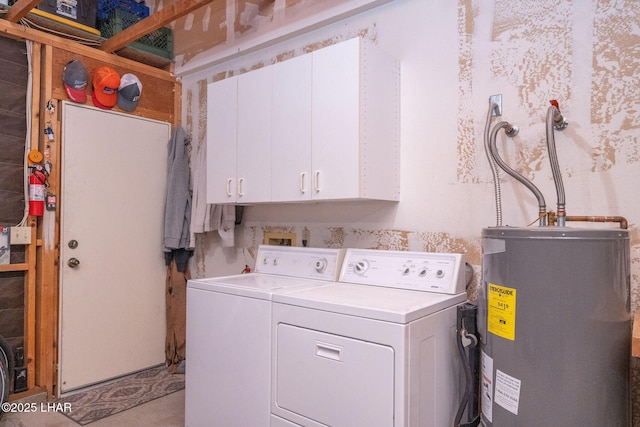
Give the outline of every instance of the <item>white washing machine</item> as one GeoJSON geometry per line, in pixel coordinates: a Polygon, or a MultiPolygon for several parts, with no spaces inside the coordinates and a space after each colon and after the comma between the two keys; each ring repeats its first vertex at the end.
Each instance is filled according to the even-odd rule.
{"type": "Polygon", "coordinates": [[[344,251],[340,249],[324,249],[272,246],[259,246],[254,273],[187,281],[185,405],[185,426],[190,427],[255,427],[268,426],[270,422],[271,358],[271,300],[273,295],[299,289],[318,287],[337,280],[344,251]]]}
{"type": "Polygon", "coordinates": [[[272,366],[271,427],[312,426],[353,427],[357,426],[412,427],[440,427],[453,425],[462,394],[464,381],[462,365],[456,348],[456,325],[457,307],[466,301],[464,255],[457,254],[347,249],[343,263],[339,283],[273,296],[272,366]]]}

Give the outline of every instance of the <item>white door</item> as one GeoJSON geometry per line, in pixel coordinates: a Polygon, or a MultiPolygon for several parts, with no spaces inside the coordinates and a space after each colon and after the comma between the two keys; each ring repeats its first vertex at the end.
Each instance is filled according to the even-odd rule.
{"type": "Polygon", "coordinates": [[[163,363],[166,327],[165,312],[165,269],[162,250],[163,217],[167,163],[167,146],[171,133],[170,124],[66,102],[63,106],[62,146],[63,156],[62,175],[60,264],[60,333],[59,388],[62,393],[163,363]],[[80,263],[72,268],[74,258],[80,263]]]}

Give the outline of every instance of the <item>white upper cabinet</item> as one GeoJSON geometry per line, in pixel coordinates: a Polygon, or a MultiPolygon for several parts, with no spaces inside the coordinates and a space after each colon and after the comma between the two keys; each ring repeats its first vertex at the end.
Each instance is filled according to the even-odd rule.
{"type": "Polygon", "coordinates": [[[271,154],[271,67],[261,69],[208,84],[207,133],[207,203],[215,204],[268,202],[271,198],[271,186],[268,178],[271,172],[270,158],[271,154]]]}
{"type": "Polygon", "coordinates": [[[232,77],[209,84],[207,89],[207,129],[206,174],[207,178],[206,189],[206,197],[207,203],[220,204],[236,202],[237,114],[237,77],[232,77]]]}
{"type": "Polygon", "coordinates": [[[248,203],[267,202],[271,200],[271,185],[269,177],[271,176],[271,135],[272,67],[264,67],[257,70],[243,74],[238,76],[238,84],[237,157],[237,203],[248,203]]]}
{"type": "Polygon", "coordinates": [[[398,201],[400,188],[399,93],[399,63],[365,40],[355,38],[277,64],[243,74],[237,77],[210,84],[207,133],[208,143],[208,171],[207,194],[209,203],[232,203],[289,202],[312,200],[347,200],[368,199],[398,201]],[[235,147],[234,160],[229,147],[235,147]],[[218,156],[215,152],[224,152],[227,157],[218,156]],[[229,172],[232,159],[235,171],[229,172]],[[235,93],[228,86],[236,85],[235,93]],[[235,106],[237,114],[229,112],[235,106]]]}
{"type": "Polygon", "coordinates": [[[273,65],[272,139],[272,155],[271,159],[272,169],[271,181],[272,185],[272,201],[279,202],[309,200],[312,194],[311,183],[311,107],[312,55],[307,54],[273,65]]]}
{"type": "Polygon", "coordinates": [[[399,66],[397,62],[373,45],[360,38],[355,38],[313,52],[312,107],[312,131],[313,199],[359,199],[398,200],[400,184],[399,171],[400,154],[399,133],[399,66]]]}

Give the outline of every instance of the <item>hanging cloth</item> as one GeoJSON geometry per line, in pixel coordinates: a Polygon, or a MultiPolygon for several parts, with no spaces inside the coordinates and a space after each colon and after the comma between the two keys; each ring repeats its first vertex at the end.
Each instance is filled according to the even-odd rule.
{"type": "Polygon", "coordinates": [[[190,191],[189,146],[190,142],[185,131],[182,127],[177,127],[168,143],[167,182],[167,190],[165,202],[163,243],[165,252],[166,265],[169,266],[171,260],[176,259],[178,271],[186,272],[189,257],[193,254],[193,249],[190,245],[190,231],[192,197],[190,191]]]}

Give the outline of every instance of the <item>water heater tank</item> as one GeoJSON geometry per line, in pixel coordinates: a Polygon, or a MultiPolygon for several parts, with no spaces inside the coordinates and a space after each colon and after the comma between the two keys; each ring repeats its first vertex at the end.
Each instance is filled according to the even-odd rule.
{"type": "Polygon", "coordinates": [[[506,427],[517,426],[562,426],[625,427],[630,425],[629,374],[631,337],[629,236],[627,230],[599,229],[576,229],[560,227],[519,228],[497,227],[482,230],[483,275],[478,304],[481,339],[481,417],[486,426],[506,427]]]}

